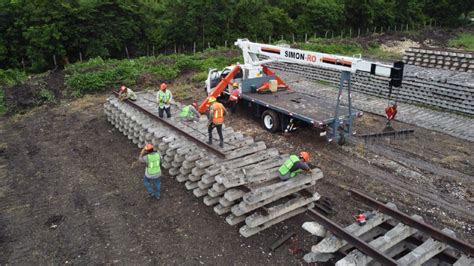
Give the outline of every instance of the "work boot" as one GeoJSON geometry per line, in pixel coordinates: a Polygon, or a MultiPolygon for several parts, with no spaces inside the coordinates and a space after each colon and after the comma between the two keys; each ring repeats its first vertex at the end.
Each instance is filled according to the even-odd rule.
{"type": "Polygon", "coordinates": [[[212,145],[212,138],[209,138],[208,142],[207,143],[207,144],[212,145]]]}
{"type": "Polygon", "coordinates": [[[219,145],[222,149],[224,146],[224,141],[222,140],[220,140],[220,143],[219,145]]]}

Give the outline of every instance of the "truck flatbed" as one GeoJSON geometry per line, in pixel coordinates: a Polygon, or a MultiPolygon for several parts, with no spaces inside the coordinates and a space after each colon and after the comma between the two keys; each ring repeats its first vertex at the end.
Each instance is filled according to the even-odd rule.
{"type": "MultiPolygon", "coordinates": [[[[268,108],[313,125],[315,127],[319,127],[330,124],[334,121],[334,117],[336,108],[336,98],[331,101],[325,98],[320,98],[304,94],[291,90],[280,90],[274,93],[268,92],[264,93],[246,92],[241,93],[240,98],[253,103],[264,106],[268,108]]],[[[339,111],[339,115],[341,120],[348,117],[348,108],[345,106],[340,106],[339,111]]],[[[352,108],[352,116],[356,116],[359,112],[352,108]]]]}

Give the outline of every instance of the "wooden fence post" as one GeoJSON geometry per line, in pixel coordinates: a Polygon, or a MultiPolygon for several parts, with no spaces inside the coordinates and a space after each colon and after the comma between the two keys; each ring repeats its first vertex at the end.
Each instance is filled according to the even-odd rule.
{"type": "Polygon", "coordinates": [[[196,52],[196,42],[193,42],[193,54],[197,53],[196,52]]]}
{"type": "Polygon", "coordinates": [[[227,48],[227,40],[225,40],[225,48],[227,48]]]}
{"type": "Polygon", "coordinates": [[[155,58],[155,47],[153,44],[152,49],[152,53],[155,58]]]}
{"type": "Polygon", "coordinates": [[[83,61],[82,56],[81,50],[79,53],[79,58],[81,63],[83,61]]]}
{"type": "Polygon", "coordinates": [[[128,59],[130,59],[129,52],[127,47],[125,47],[125,51],[128,59]]]}

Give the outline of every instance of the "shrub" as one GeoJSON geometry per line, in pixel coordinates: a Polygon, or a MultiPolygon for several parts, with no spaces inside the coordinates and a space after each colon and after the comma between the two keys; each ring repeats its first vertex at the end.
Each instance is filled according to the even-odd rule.
{"type": "Polygon", "coordinates": [[[55,98],[54,94],[49,90],[45,88],[43,88],[39,91],[38,91],[35,97],[35,100],[38,105],[42,105],[42,104],[54,102],[55,98]]]}
{"type": "Polygon", "coordinates": [[[207,78],[208,72],[206,71],[202,71],[204,72],[200,72],[194,75],[193,74],[192,81],[197,82],[202,82],[206,80],[207,78]]]}
{"type": "Polygon", "coordinates": [[[4,96],[6,87],[10,87],[15,85],[21,82],[27,78],[27,76],[25,72],[21,70],[16,69],[12,69],[4,70],[0,69],[0,115],[2,115],[7,111],[7,107],[5,105],[5,101],[4,96]]]}
{"type": "Polygon", "coordinates": [[[450,40],[449,39],[448,45],[451,47],[457,48],[461,48],[465,49],[469,51],[474,51],[474,34],[468,33],[462,33],[457,36],[457,37],[450,40]]]}

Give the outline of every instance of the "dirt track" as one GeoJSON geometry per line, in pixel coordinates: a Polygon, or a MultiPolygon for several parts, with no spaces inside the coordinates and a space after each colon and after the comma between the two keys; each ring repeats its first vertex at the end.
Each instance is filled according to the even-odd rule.
{"type": "MultiPolygon", "coordinates": [[[[93,96],[52,108],[42,107],[23,115],[1,120],[0,169],[0,264],[65,263],[119,263],[201,264],[288,264],[301,263],[300,255],[290,255],[286,246],[271,254],[268,249],[272,242],[289,230],[297,230],[300,247],[306,252],[316,240],[300,230],[301,223],[311,219],[306,215],[301,215],[249,239],[240,238],[237,228],[230,227],[210,209],[174,180],[163,178],[163,198],[159,202],[147,199],[141,178],[143,166],[135,163],[138,149],[106,121],[102,108],[105,96],[93,96]]],[[[419,129],[412,140],[376,146],[352,145],[342,148],[326,144],[323,140],[314,138],[313,132],[304,130],[289,136],[269,134],[259,127],[251,117],[241,114],[227,119],[234,129],[238,129],[286,152],[308,150],[317,158],[315,162],[324,171],[325,179],[313,189],[332,200],[337,211],[333,218],[344,224],[348,224],[361,205],[351,200],[340,186],[352,186],[382,200],[394,201],[402,211],[420,214],[429,222],[439,227],[448,226],[465,239],[473,243],[472,215],[473,199],[473,143],[467,143],[448,136],[419,129]],[[430,199],[429,194],[440,198],[430,199]],[[390,159],[400,162],[394,165],[390,159]]],[[[380,128],[382,119],[368,115],[358,125],[359,129],[373,131],[380,128]]]]}

